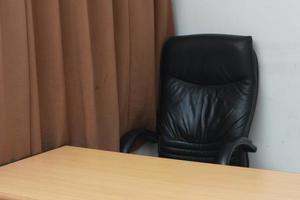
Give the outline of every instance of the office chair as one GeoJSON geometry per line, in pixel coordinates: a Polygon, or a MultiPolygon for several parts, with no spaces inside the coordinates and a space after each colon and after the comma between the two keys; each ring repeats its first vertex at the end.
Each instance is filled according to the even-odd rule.
{"type": "Polygon", "coordinates": [[[166,43],[162,52],[161,65],[160,98],[157,119],[157,132],[141,129],[133,130],[121,137],[121,152],[130,152],[136,141],[140,139],[152,142],[158,142],[158,150],[161,157],[195,161],[249,167],[248,152],[256,152],[257,149],[248,138],[249,132],[255,109],[258,90],[258,62],[252,44],[252,38],[248,36],[241,36],[210,34],[203,35],[179,36],[170,38],[166,43]]]}

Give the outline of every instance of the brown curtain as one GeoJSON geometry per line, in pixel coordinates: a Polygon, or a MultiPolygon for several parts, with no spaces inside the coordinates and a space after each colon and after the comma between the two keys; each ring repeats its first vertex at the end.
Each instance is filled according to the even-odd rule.
{"type": "Polygon", "coordinates": [[[67,144],[86,147],[118,151],[120,135],[133,128],[143,127],[153,129],[155,125],[155,119],[158,73],[158,64],[161,46],[168,36],[173,33],[171,6],[169,0],[0,0],[0,164],[6,163],[67,144]]]}

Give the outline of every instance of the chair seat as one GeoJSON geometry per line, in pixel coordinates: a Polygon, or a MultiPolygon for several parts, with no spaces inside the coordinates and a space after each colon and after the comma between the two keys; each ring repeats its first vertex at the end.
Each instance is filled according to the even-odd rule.
{"type": "MultiPolygon", "coordinates": [[[[160,158],[161,157],[177,159],[195,161],[209,163],[216,163],[216,159],[219,153],[220,148],[223,142],[222,141],[218,142],[206,143],[192,143],[184,141],[166,139],[166,138],[161,137],[159,140],[158,149],[160,158]]],[[[237,152],[235,152],[232,157],[232,163],[235,163],[242,158],[240,158],[241,155],[237,152]]]]}

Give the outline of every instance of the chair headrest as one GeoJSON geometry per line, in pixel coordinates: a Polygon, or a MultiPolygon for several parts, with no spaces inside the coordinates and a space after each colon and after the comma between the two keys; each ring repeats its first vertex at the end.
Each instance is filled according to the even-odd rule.
{"type": "Polygon", "coordinates": [[[224,84],[244,80],[253,80],[257,79],[257,65],[253,65],[253,57],[255,57],[255,52],[253,51],[252,40],[252,36],[238,36],[230,35],[208,34],[204,34],[200,35],[195,35],[171,37],[165,44],[162,55],[162,61],[161,65],[163,74],[172,76],[185,81],[206,85],[224,84]]]}

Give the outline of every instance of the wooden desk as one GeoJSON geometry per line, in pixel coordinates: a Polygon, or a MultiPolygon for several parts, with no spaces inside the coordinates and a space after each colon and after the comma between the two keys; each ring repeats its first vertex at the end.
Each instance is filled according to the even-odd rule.
{"type": "Polygon", "coordinates": [[[223,166],[157,158],[85,149],[66,146],[52,151],[29,158],[0,168],[0,200],[98,200],[133,200],[137,199],[146,200],[168,200],[187,200],[191,199],[204,200],[300,200],[300,174],[279,172],[223,166]]]}

